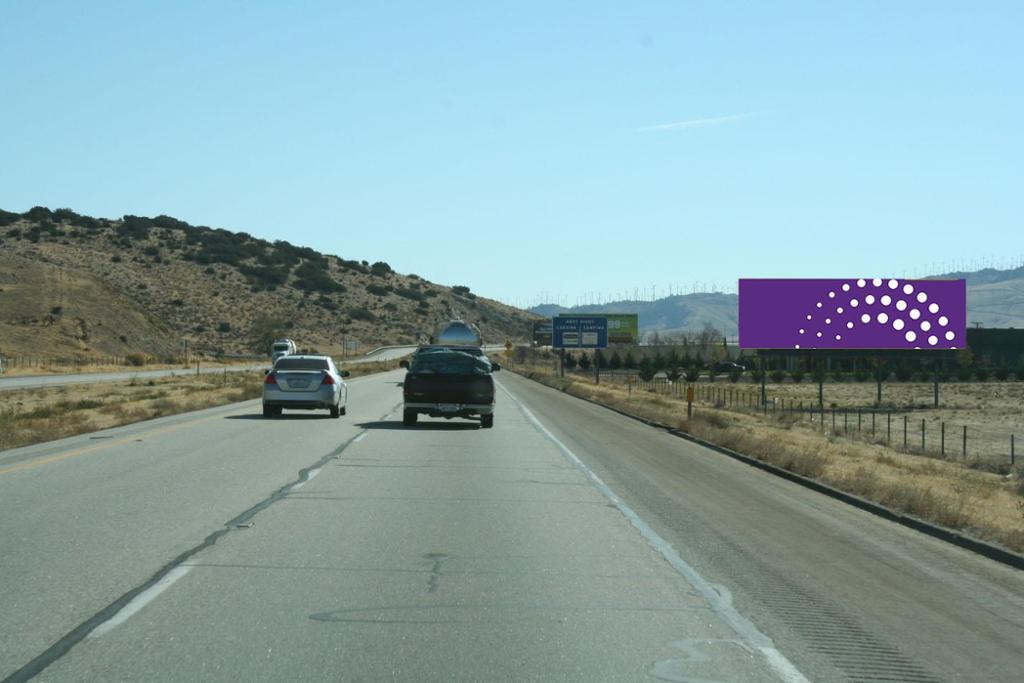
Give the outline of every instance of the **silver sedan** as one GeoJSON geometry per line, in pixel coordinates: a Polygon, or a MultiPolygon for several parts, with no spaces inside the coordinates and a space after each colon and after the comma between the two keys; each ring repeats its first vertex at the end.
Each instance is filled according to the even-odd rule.
{"type": "Polygon", "coordinates": [[[322,355],[290,355],[279,358],[266,375],[263,387],[262,409],[265,417],[280,415],[283,408],[308,410],[329,408],[331,417],[336,418],[346,413],[347,387],[342,378],[349,376],[349,371],[339,371],[331,357],[322,355]]]}

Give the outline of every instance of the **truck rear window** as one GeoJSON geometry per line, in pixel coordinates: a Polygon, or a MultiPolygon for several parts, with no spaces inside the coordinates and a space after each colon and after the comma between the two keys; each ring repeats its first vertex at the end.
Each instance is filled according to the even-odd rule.
{"type": "Polygon", "coordinates": [[[467,375],[487,375],[491,373],[491,364],[485,357],[477,357],[465,352],[443,349],[418,352],[413,358],[410,372],[420,374],[467,375]]]}

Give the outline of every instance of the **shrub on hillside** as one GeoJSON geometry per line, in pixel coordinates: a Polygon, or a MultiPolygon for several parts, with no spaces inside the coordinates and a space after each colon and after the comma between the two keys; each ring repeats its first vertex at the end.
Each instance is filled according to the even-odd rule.
{"type": "Polygon", "coordinates": [[[778,369],[774,369],[769,374],[769,379],[774,383],[778,384],[783,382],[785,378],[786,374],[784,370],[778,369]]]}
{"type": "Polygon", "coordinates": [[[990,378],[991,374],[991,370],[986,367],[979,367],[975,369],[975,375],[976,379],[980,382],[986,382],[990,378]]]}
{"type": "Polygon", "coordinates": [[[801,383],[805,377],[805,372],[799,369],[795,369],[790,372],[790,377],[794,383],[801,383]]]}
{"type": "Polygon", "coordinates": [[[376,320],[376,316],[364,307],[356,307],[348,310],[348,317],[353,320],[368,321],[376,320]]]}

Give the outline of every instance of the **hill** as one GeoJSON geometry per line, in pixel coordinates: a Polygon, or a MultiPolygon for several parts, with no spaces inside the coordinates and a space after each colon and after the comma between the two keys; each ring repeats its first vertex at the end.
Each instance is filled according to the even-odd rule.
{"type": "Polygon", "coordinates": [[[362,351],[377,345],[416,343],[430,335],[438,324],[458,316],[478,326],[487,342],[527,338],[533,315],[474,294],[467,286],[444,287],[418,277],[394,272],[387,263],[350,260],[281,241],[271,242],[240,233],[189,224],[168,216],[101,219],[80,215],[68,209],[34,208],[24,213],[0,212],[0,353],[69,356],[125,355],[132,352],[161,357],[177,354],[186,339],[191,349],[211,355],[264,353],[268,339],[288,335],[302,348],[340,354],[345,340],[358,342],[362,351]]]}
{"type": "MultiPolygon", "coordinates": [[[[590,305],[567,308],[550,304],[533,307],[530,312],[547,317],[569,312],[582,314],[602,312],[615,313],[635,312],[639,314],[641,334],[659,333],[660,337],[699,334],[708,324],[725,336],[734,337],[738,335],[738,298],[736,294],[713,293],[695,293],[662,298],[652,301],[619,301],[601,305],[590,305]]],[[[967,280],[968,303],[968,320],[971,325],[977,323],[986,328],[1024,328],[1024,267],[1008,270],[986,269],[974,272],[961,272],[945,274],[934,278],[963,278],[967,280]]]]}

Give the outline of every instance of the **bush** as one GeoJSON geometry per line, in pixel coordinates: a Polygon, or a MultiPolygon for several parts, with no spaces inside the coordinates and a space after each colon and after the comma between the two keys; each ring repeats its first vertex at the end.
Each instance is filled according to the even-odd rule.
{"type": "Polygon", "coordinates": [[[669,367],[665,369],[666,378],[670,381],[674,382],[678,381],[683,375],[683,370],[677,367],[669,367]]]}
{"type": "Polygon", "coordinates": [[[424,301],[426,297],[424,295],[419,289],[413,288],[398,287],[393,290],[396,295],[415,301],[424,301]]]}
{"type": "Polygon", "coordinates": [[[577,365],[577,361],[571,352],[566,352],[563,361],[563,365],[566,369],[571,370],[575,369],[577,365]]]}
{"type": "Polygon", "coordinates": [[[691,365],[685,370],[684,377],[687,382],[694,382],[698,381],[699,377],[700,370],[697,365],[691,365]]]}
{"type": "Polygon", "coordinates": [[[962,366],[957,368],[956,373],[957,380],[961,382],[965,382],[970,381],[974,374],[972,368],[966,366],[962,366]]]}
{"type": "Polygon", "coordinates": [[[980,382],[984,382],[988,380],[991,375],[991,369],[984,367],[978,367],[975,371],[975,375],[976,379],[980,382]]]}
{"type": "Polygon", "coordinates": [[[623,365],[623,361],[617,350],[613,352],[609,361],[609,368],[613,370],[617,370],[622,369],[623,365]]]}
{"type": "Polygon", "coordinates": [[[393,291],[390,286],[371,283],[366,286],[366,291],[371,294],[377,296],[385,296],[389,294],[393,291]]]}
{"type": "Polygon", "coordinates": [[[734,368],[729,371],[728,377],[730,382],[734,384],[738,382],[742,376],[742,372],[736,368],[734,368]]]}
{"type": "Polygon", "coordinates": [[[141,353],[134,352],[126,354],[125,360],[128,365],[139,367],[145,365],[147,362],[147,357],[141,353]]]}
{"type": "Polygon", "coordinates": [[[913,371],[907,367],[901,366],[896,368],[894,374],[897,380],[901,382],[905,382],[910,381],[913,377],[913,371]]]}
{"type": "Polygon", "coordinates": [[[41,206],[35,206],[21,215],[26,219],[34,222],[47,221],[52,221],[53,213],[49,208],[41,206]]]}
{"type": "Polygon", "coordinates": [[[348,310],[348,316],[353,320],[368,321],[372,321],[376,320],[376,316],[371,312],[365,308],[361,307],[356,307],[348,310]]]}
{"type": "Polygon", "coordinates": [[[587,354],[581,353],[579,359],[578,364],[581,369],[585,371],[589,370],[592,364],[590,358],[587,354]]]}
{"type": "Polygon", "coordinates": [[[764,372],[761,368],[752,370],[750,375],[753,382],[759,384],[764,376],[764,372]]]}
{"type": "Polygon", "coordinates": [[[842,383],[845,379],[845,375],[842,371],[837,369],[833,372],[832,376],[834,381],[838,383],[842,383]]]}
{"type": "Polygon", "coordinates": [[[217,330],[220,333],[229,333],[232,329],[230,323],[226,321],[222,321],[218,323],[217,330]]]}
{"type": "Polygon", "coordinates": [[[1006,381],[1010,375],[1010,371],[1009,367],[1005,366],[1000,366],[994,370],[994,375],[997,380],[1002,381],[1006,381]]]}
{"type": "Polygon", "coordinates": [[[1014,375],[1016,379],[1020,381],[1024,381],[1024,364],[1022,364],[1017,366],[1014,370],[1014,375]]]}
{"type": "Polygon", "coordinates": [[[385,262],[375,262],[370,267],[370,274],[379,277],[384,277],[391,274],[393,271],[391,267],[385,262]]]}
{"type": "Polygon", "coordinates": [[[774,383],[779,384],[783,382],[785,378],[786,374],[784,370],[778,369],[774,369],[769,374],[769,379],[774,383]]]}
{"type": "Polygon", "coordinates": [[[790,372],[791,379],[795,383],[801,383],[805,376],[805,372],[799,369],[795,369],[790,372]]]}
{"type": "Polygon", "coordinates": [[[859,382],[864,382],[868,381],[871,377],[870,373],[866,370],[861,368],[857,368],[853,373],[853,377],[854,381],[859,382]]]}

